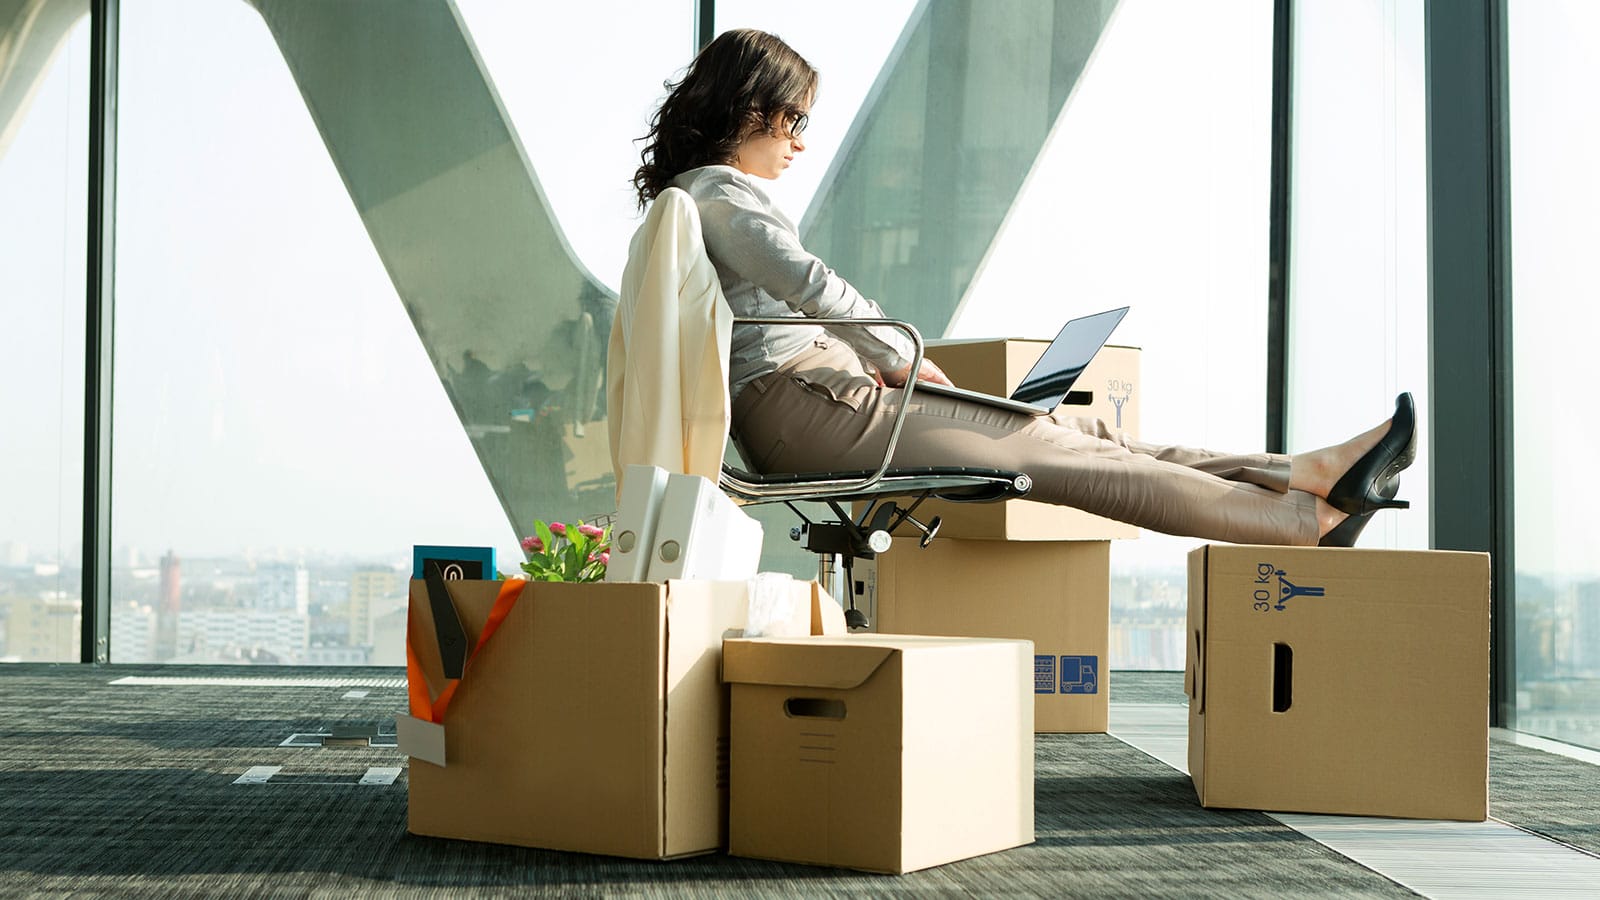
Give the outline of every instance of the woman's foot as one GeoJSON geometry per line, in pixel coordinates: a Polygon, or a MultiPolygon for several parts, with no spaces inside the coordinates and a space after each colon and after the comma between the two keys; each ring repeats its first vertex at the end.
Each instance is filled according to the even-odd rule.
{"type": "Polygon", "coordinates": [[[1341,444],[1292,455],[1289,489],[1304,491],[1325,499],[1335,483],[1359,460],[1375,447],[1392,426],[1392,420],[1387,420],[1377,426],[1341,444]]]}
{"type": "Polygon", "coordinates": [[[1319,536],[1318,547],[1353,547],[1372,515],[1370,512],[1358,515],[1351,515],[1335,508],[1319,497],[1316,501],[1316,512],[1319,525],[1319,536]]]}
{"type": "Polygon", "coordinates": [[[1341,444],[1296,455],[1291,460],[1290,489],[1306,491],[1326,500],[1335,508],[1351,514],[1367,513],[1383,508],[1407,508],[1409,503],[1392,499],[1398,488],[1398,473],[1411,464],[1415,456],[1415,411],[1409,392],[1398,396],[1395,417],[1341,444]]]}
{"type": "Polygon", "coordinates": [[[1413,399],[1409,393],[1401,393],[1396,400],[1396,409],[1388,430],[1374,448],[1360,458],[1330,489],[1325,498],[1329,504],[1354,516],[1364,516],[1381,509],[1409,509],[1409,502],[1394,499],[1399,487],[1399,473],[1411,465],[1416,456],[1416,419],[1413,399]]]}

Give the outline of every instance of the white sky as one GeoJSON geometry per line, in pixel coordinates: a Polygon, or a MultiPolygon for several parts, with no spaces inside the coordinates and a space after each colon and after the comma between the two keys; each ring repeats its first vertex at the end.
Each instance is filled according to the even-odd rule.
{"type": "MultiPolygon", "coordinates": [[[[492,543],[511,555],[514,539],[265,27],[246,4],[189,0],[124,8],[117,304],[116,544],[193,555],[318,549],[400,559],[413,543],[492,543]]],[[[1262,353],[1213,353],[1214,346],[1263,346],[1267,165],[1264,106],[1269,98],[1270,18],[1249,6],[1125,0],[951,333],[1045,335],[1059,324],[1062,295],[1084,309],[1134,303],[1117,340],[1144,346],[1144,436],[1248,450],[1261,444],[1262,353]]],[[[1519,431],[1536,437],[1519,443],[1519,569],[1591,573],[1593,485],[1558,483],[1549,472],[1597,437],[1594,414],[1574,415],[1574,387],[1596,383],[1592,304],[1569,303],[1571,264],[1597,242],[1587,211],[1600,201],[1591,165],[1600,137],[1595,111],[1563,102],[1560,87],[1596,80],[1595,65],[1567,35],[1600,33],[1597,8],[1576,2],[1512,8],[1519,431]]],[[[10,427],[0,431],[0,542],[24,541],[37,553],[73,555],[79,526],[83,158],[87,31],[82,25],[57,60],[16,143],[0,162],[0,316],[8,342],[0,363],[10,427]]],[[[1314,309],[1344,312],[1342,297],[1389,323],[1384,349],[1369,356],[1383,372],[1347,396],[1327,388],[1315,316],[1297,319],[1294,439],[1300,448],[1339,439],[1382,418],[1397,387],[1426,395],[1418,362],[1383,365],[1418,344],[1416,172],[1415,42],[1415,4],[1371,1],[1342,46],[1373,49],[1352,71],[1384,114],[1321,107],[1377,134],[1360,154],[1297,132],[1298,210],[1325,209],[1296,227],[1383,235],[1375,251],[1322,240],[1296,243],[1296,294],[1314,309]],[[1342,163],[1379,194],[1364,199],[1325,190],[1342,163]]],[[[691,53],[690,2],[564,4],[569,21],[550,28],[551,10],[498,0],[462,0],[459,6],[573,248],[594,274],[614,286],[635,220],[627,186],[650,107],[691,53]],[[571,34],[611,33],[603,54],[571,34]],[[582,118],[583,129],[540,127],[582,118]]],[[[749,25],[779,32],[824,73],[805,154],[777,190],[798,220],[914,3],[815,2],[800,6],[722,0],[719,27],[749,25]]],[[[1304,124],[1352,69],[1321,71],[1303,61],[1296,116],[1304,124]]],[[[1117,548],[1119,565],[1175,565],[1186,543],[1152,536],[1117,548]]],[[[1386,544],[1425,546],[1422,504],[1380,536],[1386,544]]]]}

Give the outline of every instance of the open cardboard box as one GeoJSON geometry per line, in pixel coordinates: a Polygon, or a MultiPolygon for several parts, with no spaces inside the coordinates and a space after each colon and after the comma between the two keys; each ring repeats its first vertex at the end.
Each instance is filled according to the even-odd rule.
{"type": "MultiPolygon", "coordinates": [[[[470,661],[440,724],[404,716],[396,721],[402,750],[412,757],[409,775],[409,830],[416,834],[643,858],[666,858],[717,850],[726,836],[727,690],[720,680],[722,640],[743,633],[747,582],[672,581],[665,583],[528,583],[499,628],[470,661]]],[[[446,684],[424,581],[411,582],[409,640],[418,673],[435,696],[446,684]]],[[[471,648],[483,629],[502,583],[490,581],[451,581],[447,587],[471,648]]],[[[837,606],[811,582],[795,582],[796,604],[808,604],[820,626],[821,613],[837,606]]]]}
{"type": "MultiPolygon", "coordinates": [[[[954,538],[1029,541],[1137,539],[1139,528],[1078,510],[1025,499],[995,503],[967,504],[929,500],[918,509],[918,518],[925,522],[935,515],[942,517],[941,536],[954,538]]],[[[1109,345],[1103,347],[1075,384],[1058,412],[1067,415],[1102,419],[1113,430],[1136,439],[1139,435],[1140,405],[1140,349],[1133,347],[1109,345]]],[[[1009,397],[1049,344],[1047,339],[930,340],[926,356],[942,368],[957,386],[981,392],[1009,397]]]]}

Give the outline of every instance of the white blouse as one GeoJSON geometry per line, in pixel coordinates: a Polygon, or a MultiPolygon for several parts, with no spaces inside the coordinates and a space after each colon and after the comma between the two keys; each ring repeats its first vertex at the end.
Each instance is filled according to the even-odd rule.
{"type": "MultiPolygon", "coordinates": [[[[743,317],[884,317],[882,310],[800,244],[796,226],[774,204],[754,178],[730,166],[716,165],[691,170],[676,177],[673,184],[692,195],[700,214],[704,242],[734,316],[743,317]]],[[[730,359],[730,395],[736,397],[745,384],[772,371],[813,344],[825,330],[818,326],[766,326],[736,325],[732,331],[730,359]]],[[[879,326],[839,328],[831,333],[854,349],[863,360],[883,371],[895,371],[909,365],[913,347],[908,337],[895,329],[879,326]]]]}

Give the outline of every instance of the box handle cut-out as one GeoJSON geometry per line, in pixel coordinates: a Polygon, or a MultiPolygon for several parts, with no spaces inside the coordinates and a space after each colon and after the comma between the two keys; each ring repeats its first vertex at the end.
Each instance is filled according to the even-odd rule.
{"type": "Polygon", "coordinates": [[[846,714],[846,706],[843,701],[830,699],[799,697],[791,697],[784,702],[784,710],[789,717],[820,718],[842,720],[846,714]]]}
{"type": "Polygon", "coordinates": [[[1273,689],[1272,708],[1273,712],[1280,713],[1288,711],[1292,704],[1292,677],[1293,651],[1289,645],[1282,643],[1273,643],[1273,689]]]}

